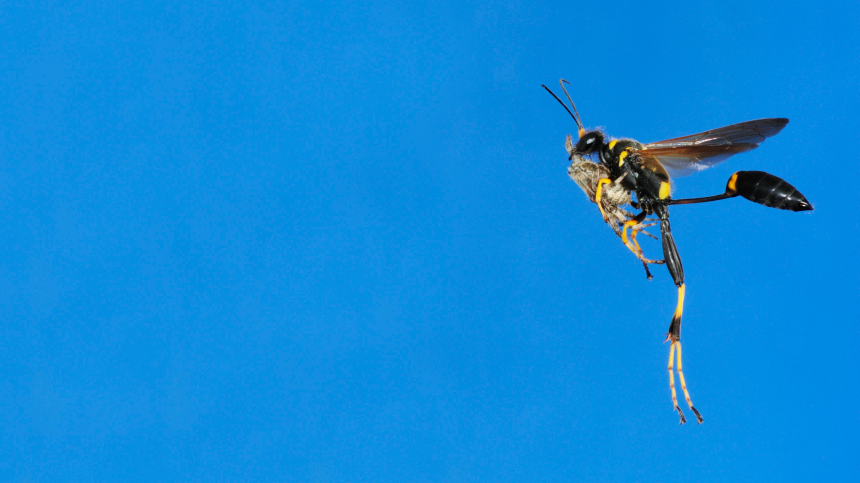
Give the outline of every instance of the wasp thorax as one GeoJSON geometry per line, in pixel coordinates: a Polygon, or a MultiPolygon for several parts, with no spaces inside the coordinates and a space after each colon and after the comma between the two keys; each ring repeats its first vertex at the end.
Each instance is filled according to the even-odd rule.
{"type": "Polygon", "coordinates": [[[575,148],[575,153],[586,154],[594,152],[604,145],[604,137],[602,133],[598,131],[591,131],[583,134],[580,138],[575,148]]]}

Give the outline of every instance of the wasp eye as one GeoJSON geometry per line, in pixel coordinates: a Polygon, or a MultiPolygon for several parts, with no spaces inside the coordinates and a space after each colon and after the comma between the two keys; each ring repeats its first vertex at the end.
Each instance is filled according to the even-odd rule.
{"type": "Polygon", "coordinates": [[[597,131],[591,131],[583,134],[576,146],[576,151],[583,154],[589,154],[599,149],[603,142],[603,135],[597,131]]]}

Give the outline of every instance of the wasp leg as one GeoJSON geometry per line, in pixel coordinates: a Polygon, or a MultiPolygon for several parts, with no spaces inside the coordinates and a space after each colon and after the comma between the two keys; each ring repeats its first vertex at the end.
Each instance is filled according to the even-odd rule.
{"type": "Polygon", "coordinates": [[[687,403],[696,416],[698,424],[704,422],[703,418],[693,405],[687,389],[682,370],[680,336],[685,294],[684,271],[678,251],[672,235],[668,217],[668,210],[665,204],[654,204],[655,211],[660,217],[664,256],[667,267],[678,289],[678,301],[670,325],[666,340],[671,341],[669,366],[670,374],[670,386],[672,390],[673,403],[680,416],[682,425],[686,420],[678,405],[674,387],[674,378],[672,374],[674,353],[677,345],[677,363],[680,382],[687,403]]]}
{"type": "Polygon", "coordinates": [[[673,341],[670,347],[670,352],[668,366],[669,377],[672,401],[674,408],[678,413],[680,417],[680,424],[686,423],[686,419],[683,412],[678,404],[674,378],[674,370],[673,370],[675,355],[675,342],[673,341]]]}
{"type": "Polygon", "coordinates": [[[652,260],[645,258],[641,248],[635,238],[639,232],[643,227],[642,222],[647,214],[646,212],[643,212],[631,219],[626,221],[623,225],[621,236],[624,243],[641,261],[651,264],[661,264],[663,261],[652,260]],[[628,239],[627,232],[628,228],[631,228],[631,235],[628,239]]]}
{"type": "Polygon", "coordinates": [[[674,380],[673,369],[676,349],[677,347],[677,369],[684,396],[689,407],[694,413],[697,419],[698,424],[703,423],[704,420],[698,410],[694,407],[687,389],[683,372],[682,365],[681,346],[680,341],[673,340],[671,343],[668,367],[670,383],[671,395],[674,408],[678,413],[680,417],[680,424],[684,424],[686,420],[683,412],[678,404],[674,380]]]}
{"type": "Polygon", "coordinates": [[[597,186],[595,192],[595,201],[599,208],[604,220],[604,222],[609,223],[608,218],[605,212],[601,201],[602,197],[603,185],[612,183],[611,179],[606,178],[602,178],[598,180],[597,186]]]}
{"type": "Polygon", "coordinates": [[[653,277],[648,268],[648,264],[661,264],[665,262],[661,260],[652,260],[645,257],[636,239],[638,233],[643,226],[642,223],[648,213],[643,212],[631,219],[626,221],[623,226],[621,236],[624,243],[637,257],[643,264],[646,274],[648,280],[651,280],[653,277]],[[627,232],[628,228],[632,228],[630,240],[628,239],[627,232]]]}
{"type": "Polygon", "coordinates": [[[685,286],[682,284],[679,288],[679,299],[666,340],[671,341],[669,363],[668,368],[670,375],[670,385],[674,409],[679,413],[682,425],[686,420],[678,404],[674,385],[673,368],[674,356],[677,348],[677,370],[684,396],[689,407],[694,413],[697,419],[697,423],[702,423],[704,420],[698,410],[694,407],[686,385],[685,379],[682,366],[682,356],[680,338],[680,327],[685,291],[685,286]]]}
{"type": "MultiPolygon", "coordinates": [[[[610,224],[617,236],[621,237],[622,235],[621,229],[625,222],[635,217],[636,215],[628,211],[621,208],[617,208],[610,213],[611,222],[610,224]]],[[[646,231],[646,229],[657,224],[656,220],[646,219],[641,223],[630,227],[630,228],[638,231],[656,240],[657,237],[646,231]]]]}
{"type": "Polygon", "coordinates": [[[677,369],[681,385],[686,402],[697,418],[697,424],[701,424],[705,421],[699,412],[694,406],[686,386],[685,380],[682,367],[682,360],[681,345],[680,341],[672,341],[677,347],[677,369]]]}
{"type": "MultiPolygon", "coordinates": [[[[643,226],[641,223],[631,227],[631,234],[630,239],[636,248],[639,253],[642,253],[642,250],[636,239],[637,235],[641,232],[645,233],[647,235],[651,236],[656,239],[656,237],[654,237],[640,228],[643,226]]],[[[659,263],[662,261],[658,261],[655,263],[659,263]]]]}

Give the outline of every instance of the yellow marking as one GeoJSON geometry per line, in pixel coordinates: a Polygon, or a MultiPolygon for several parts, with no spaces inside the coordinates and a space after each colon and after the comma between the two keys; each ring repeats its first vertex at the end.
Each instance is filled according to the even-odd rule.
{"type": "Polygon", "coordinates": [[[582,138],[586,131],[584,129],[580,129],[579,128],[578,133],[579,138],[582,138]]]}
{"type": "Polygon", "coordinates": [[[604,222],[608,223],[608,219],[606,214],[604,211],[601,200],[602,200],[602,186],[611,182],[612,181],[606,178],[601,178],[598,182],[595,195],[595,202],[597,203],[604,220],[604,222]]]}
{"type": "Polygon", "coordinates": [[[678,290],[678,301],[674,315],[675,320],[680,320],[682,316],[685,294],[685,284],[682,283],[678,290]]]}
{"type": "Polygon", "coordinates": [[[611,140],[608,145],[610,151],[611,150],[612,150],[618,141],[616,140],[611,140]]]}
{"type": "Polygon", "coordinates": [[[623,151],[619,156],[619,167],[624,165],[624,160],[628,155],[629,154],[627,151],[623,151]]]}
{"type": "Polygon", "coordinates": [[[670,353],[669,357],[668,370],[670,378],[670,383],[671,395],[674,409],[678,412],[680,416],[681,424],[685,424],[686,420],[683,413],[678,404],[676,391],[674,381],[674,375],[673,366],[675,354],[675,342],[673,341],[670,347],[670,353]]]}
{"type": "Polygon", "coordinates": [[[732,193],[732,194],[737,192],[736,187],[736,183],[738,175],[738,173],[734,173],[730,178],[727,184],[726,192],[728,193],[732,193]]]}
{"type": "Polygon", "coordinates": [[[668,198],[671,194],[671,188],[670,183],[663,181],[660,186],[659,193],[659,197],[660,199],[664,199],[668,198]]]}

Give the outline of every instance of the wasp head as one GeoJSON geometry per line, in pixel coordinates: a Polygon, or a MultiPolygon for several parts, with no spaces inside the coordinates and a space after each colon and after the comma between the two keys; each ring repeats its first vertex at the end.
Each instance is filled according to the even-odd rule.
{"type": "Polygon", "coordinates": [[[604,135],[599,131],[589,131],[581,134],[580,138],[575,147],[574,152],[576,154],[580,154],[585,155],[593,153],[600,149],[604,145],[605,141],[604,135]]]}

